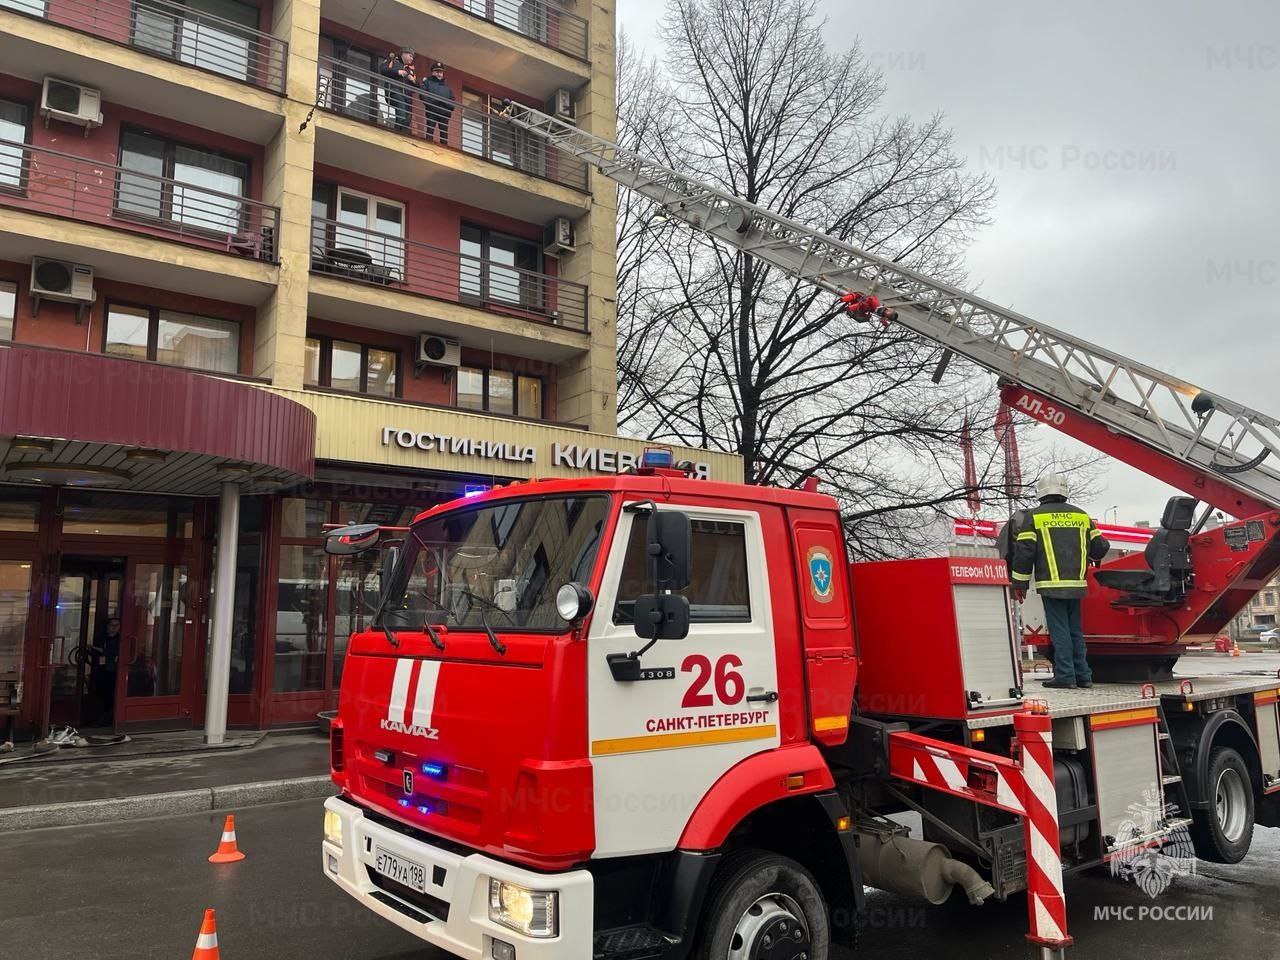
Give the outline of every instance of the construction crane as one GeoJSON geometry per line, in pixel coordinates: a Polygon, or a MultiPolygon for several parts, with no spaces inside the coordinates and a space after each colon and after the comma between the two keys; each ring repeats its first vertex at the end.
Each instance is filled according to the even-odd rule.
{"type": "Polygon", "coordinates": [[[670,217],[793,278],[828,290],[854,318],[873,323],[897,323],[944,348],[935,381],[955,354],[997,375],[1004,403],[1208,504],[1197,521],[1184,518],[1195,501],[1170,502],[1155,539],[1159,547],[1108,565],[1124,573],[1106,590],[1092,590],[1084,612],[1092,650],[1159,664],[1153,675],[1170,672],[1183,642],[1215,636],[1280,568],[1280,420],[1194,384],[982,299],[698,181],[537,109],[506,100],[499,112],[512,125],[589,164],[608,179],[652,201],[670,217]],[[1205,530],[1214,509],[1243,522],[1205,530]],[[1146,563],[1156,580],[1143,583],[1146,563]]]}

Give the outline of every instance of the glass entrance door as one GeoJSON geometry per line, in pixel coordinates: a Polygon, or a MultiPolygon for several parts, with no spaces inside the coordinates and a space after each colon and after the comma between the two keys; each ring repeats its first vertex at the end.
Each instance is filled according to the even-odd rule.
{"type": "Polygon", "coordinates": [[[139,561],[130,561],[125,593],[123,620],[124,624],[126,657],[124,685],[125,707],[129,721],[150,721],[190,716],[190,711],[184,700],[184,664],[189,661],[187,646],[191,641],[189,628],[187,566],[182,563],[139,561]]]}
{"type": "Polygon", "coordinates": [[[55,727],[67,724],[79,728],[110,727],[114,725],[115,692],[121,640],[121,605],[124,564],[120,559],[65,557],[61,564],[50,654],[49,723],[55,727]]]}

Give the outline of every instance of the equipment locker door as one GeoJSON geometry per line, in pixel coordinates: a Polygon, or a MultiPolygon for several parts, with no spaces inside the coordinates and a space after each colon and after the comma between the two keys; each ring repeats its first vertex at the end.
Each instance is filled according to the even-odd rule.
{"type": "Polygon", "coordinates": [[[624,512],[608,556],[588,643],[589,742],[593,768],[596,857],[617,856],[669,850],[675,847],[693,810],[717,779],[744,758],[779,745],[779,696],[769,583],[760,518],[756,512],[663,504],[658,509],[681,509],[690,516],[693,535],[691,585],[681,592],[690,599],[691,627],[685,640],[659,640],[642,657],[642,681],[615,682],[605,656],[639,650],[646,643],[635,635],[632,617],[633,598],[648,591],[644,560],[646,516],[624,512]]]}

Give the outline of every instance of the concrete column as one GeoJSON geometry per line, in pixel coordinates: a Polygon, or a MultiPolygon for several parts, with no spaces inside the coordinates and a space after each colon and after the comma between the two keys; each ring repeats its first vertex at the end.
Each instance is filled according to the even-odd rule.
{"type": "MultiPolygon", "coordinates": [[[[616,431],[616,186],[607,178],[592,169],[590,184],[593,200],[592,210],[575,223],[576,252],[560,260],[560,276],[588,286],[589,351],[559,364],[557,410],[558,419],[584,424],[594,431],[611,434],[616,431]]],[[[579,128],[609,139],[616,138],[616,60],[614,4],[604,0],[577,3],[578,10],[590,18],[592,76],[589,85],[579,92],[576,104],[579,128]]]]}
{"type": "Polygon", "coordinates": [[[215,601],[207,683],[207,695],[204,739],[207,744],[222,744],[225,738],[227,719],[236,562],[238,549],[240,490],[235,482],[222,482],[220,490],[214,595],[215,601]]]}
{"type": "Polygon", "coordinates": [[[281,0],[275,5],[273,33],[289,42],[288,85],[283,124],[267,148],[263,189],[264,201],[281,207],[281,225],[277,242],[280,261],[279,284],[259,310],[255,331],[254,375],[269,378],[277,386],[290,389],[302,388],[309,285],[311,197],[314,165],[314,119],[305,131],[300,129],[316,100],[320,11],[318,0],[281,0]]]}

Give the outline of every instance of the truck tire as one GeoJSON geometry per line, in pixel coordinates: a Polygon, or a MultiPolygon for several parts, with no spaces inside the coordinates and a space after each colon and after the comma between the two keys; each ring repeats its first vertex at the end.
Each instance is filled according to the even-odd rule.
{"type": "Polygon", "coordinates": [[[1228,747],[1214,747],[1210,754],[1204,793],[1211,803],[1207,810],[1194,811],[1191,832],[1197,858],[1210,862],[1232,864],[1242,860],[1250,848],[1255,819],[1254,790],[1246,763],[1237,751],[1228,747]]]}
{"type": "Polygon", "coordinates": [[[803,866],[786,857],[759,850],[741,850],[728,855],[720,866],[698,941],[696,960],[828,960],[830,939],[827,905],[814,878],[803,866]]]}

